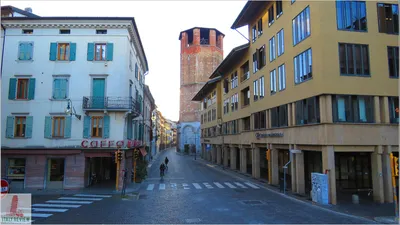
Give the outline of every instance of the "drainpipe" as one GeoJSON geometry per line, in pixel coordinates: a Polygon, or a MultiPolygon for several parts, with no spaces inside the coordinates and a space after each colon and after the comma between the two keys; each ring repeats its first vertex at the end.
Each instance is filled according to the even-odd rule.
{"type": "MultiPolygon", "coordinates": [[[[145,84],[142,82],[143,85],[142,86],[143,97],[142,104],[142,145],[144,141],[145,125],[144,120],[144,116],[145,100],[145,84]]],[[[143,81],[143,77],[145,77],[148,73],[148,71],[145,72],[147,73],[144,73],[142,77],[142,81],[143,81]]]]}
{"type": "Polygon", "coordinates": [[[2,51],[1,55],[2,53],[1,68],[1,72],[0,76],[1,78],[3,73],[3,69],[4,53],[5,44],[6,34],[6,29],[3,25],[2,23],[1,26],[2,27],[4,31],[3,36],[4,36],[3,39],[2,47],[2,51]]]}

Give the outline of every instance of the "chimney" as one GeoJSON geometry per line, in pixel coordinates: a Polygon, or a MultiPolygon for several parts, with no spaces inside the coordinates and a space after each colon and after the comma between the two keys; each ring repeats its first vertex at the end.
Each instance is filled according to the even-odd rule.
{"type": "Polygon", "coordinates": [[[26,12],[32,13],[32,8],[28,7],[26,8],[25,9],[26,12]]]}

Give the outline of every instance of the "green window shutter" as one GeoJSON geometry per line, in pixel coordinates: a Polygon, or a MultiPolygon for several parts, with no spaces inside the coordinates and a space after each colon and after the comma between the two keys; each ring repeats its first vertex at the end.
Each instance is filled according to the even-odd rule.
{"type": "Polygon", "coordinates": [[[88,43],[87,59],[87,61],[93,61],[94,59],[94,43],[88,43]]]}
{"type": "Polygon", "coordinates": [[[12,100],[16,98],[17,81],[17,79],[15,78],[10,78],[9,87],[9,94],[8,99],[12,100]]]}
{"type": "Polygon", "coordinates": [[[71,61],[75,61],[76,59],[76,43],[70,43],[70,56],[69,60],[71,61]]]}
{"type": "Polygon", "coordinates": [[[103,138],[107,139],[108,137],[109,139],[110,133],[110,116],[104,116],[103,119],[103,138]]]}
{"type": "Polygon", "coordinates": [[[64,138],[71,138],[71,129],[72,121],[71,116],[67,116],[65,117],[64,132],[64,138]]]}
{"type": "Polygon", "coordinates": [[[66,79],[59,79],[59,86],[60,84],[59,89],[60,87],[59,91],[59,95],[60,99],[67,99],[67,94],[68,80],[66,79]]]}
{"type": "Polygon", "coordinates": [[[25,138],[32,138],[33,122],[33,116],[27,116],[26,119],[25,134],[25,138]]]}
{"type": "Polygon", "coordinates": [[[52,130],[53,120],[51,116],[46,116],[45,119],[44,136],[44,137],[49,139],[52,138],[52,130]]]}
{"type": "Polygon", "coordinates": [[[19,43],[19,50],[18,59],[21,60],[25,60],[26,51],[25,50],[25,45],[26,47],[25,43],[19,43]]]}
{"type": "Polygon", "coordinates": [[[29,100],[33,100],[34,99],[35,91],[35,80],[37,79],[33,78],[31,78],[29,79],[28,92],[28,98],[29,100]]]}
{"type": "Polygon", "coordinates": [[[15,117],[13,116],[7,116],[6,129],[6,138],[14,138],[14,131],[15,117]]]}
{"type": "Polygon", "coordinates": [[[106,60],[108,61],[112,61],[113,59],[113,43],[107,43],[106,50],[106,60]]]}
{"type": "Polygon", "coordinates": [[[91,122],[91,117],[89,116],[85,116],[84,119],[83,137],[84,138],[90,138],[91,134],[90,136],[91,122]]]}
{"type": "Polygon", "coordinates": [[[56,61],[57,55],[57,43],[50,43],[50,55],[49,60],[52,61],[56,61]]]}
{"type": "Polygon", "coordinates": [[[54,79],[53,82],[53,99],[60,99],[60,80],[62,79],[54,79]]]}
{"type": "Polygon", "coordinates": [[[25,57],[26,55],[26,60],[32,60],[33,56],[33,43],[26,43],[26,48],[25,46],[26,52],[25,57]]]}

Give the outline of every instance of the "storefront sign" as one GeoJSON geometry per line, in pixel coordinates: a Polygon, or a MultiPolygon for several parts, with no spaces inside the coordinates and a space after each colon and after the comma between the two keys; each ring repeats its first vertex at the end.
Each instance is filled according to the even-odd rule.
{"type": "Polygon", "coordinates": [[[136,140],[129,140],[125,141],[121,140],[120,141],[108,140],[92,140],[94,141],[88,140],[83,140],[81,143],[81,147],[86,148],[121,148],[123,147],[134,148],[142,145],[142,141],[136,140]]]}
{"type": "Polygon", "coordinates": [[[259,139],[269,137],[282,137],[285,135],[282,133],[263,133],[265,134],[260,133],[256,133],[256,138],[259,139]]]}
{"type": "Polygon", "coordinates": [[[206,139],[205,138],[203,142],[206,142],[204,143],[209,142],[211,141],[207,139],[206,139]]]}

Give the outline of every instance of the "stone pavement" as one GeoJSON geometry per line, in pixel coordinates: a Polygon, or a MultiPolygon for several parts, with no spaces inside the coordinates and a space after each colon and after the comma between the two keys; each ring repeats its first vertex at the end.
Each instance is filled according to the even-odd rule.
{"type": "MultiPolygon", "coordinates": [[[[356,217],[360,217],[375,221],[379,223],[399,224],[395,222],[395,213],[394,204],[390,203],[381,204],[370,202],[364,202],[360,201],[360,204],[357,205],[350,202],[342,201],[341,204],[335,205],[321,205],[317,203],[312,202],[309,197],[300,195],[292,192],[289,189],[286,193],[286,196],[303,202],[307,204],[313,205],[321,208],[326,210],[333,211],[340,214],[344,214],[356,217]]],[[[258,179],[254,178],[249,174],[244,174],[237,170],[233,170],[228,167],[224,167],[211,162],[205,160],[200,157],[198,157],[196,161],[199,163],[211,165],[215,169],[222,171],[231,175],[247,179],[260,184],[264,187],[279,194],[284,195],[279,190],[279,186],[268,184],[267,179],[259,178],[258,179]]]]}

